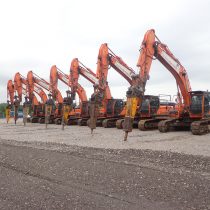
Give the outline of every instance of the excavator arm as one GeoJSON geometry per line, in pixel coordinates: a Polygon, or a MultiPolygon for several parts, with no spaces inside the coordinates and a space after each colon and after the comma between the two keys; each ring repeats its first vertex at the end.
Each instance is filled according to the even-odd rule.
{"type": "Polygon", "coordinates": [[[99,50],[97,65],[96,77],[97,77],[99,81],[98,88],[100,91],[102,95],[103,95],[107,98],[111,98],[111,95],[107,95],[106,97],[104,93],[103,93],[108,85],[107,79],[109,68],[110,70],[110,66],[116,70],[120,75],[127,80],[130,85],[132,81],[132,76],[136,74],[135,73],[134,70],[127,65],[120,57],[115,55],[111,49],[109,48],[108,47],[107,43],[103,43],[105,44],[102,44],[99,50]]]}
{"type": "Polygon", "coordinates": [[[19,72],[15,74],[14,79],[14,84],[15,90],[17,93],[20,101],[22,101],[22,83],[26,86],[27,83],[26,80],[22,79],[19,72]]]}
{"type": "Polygon", "coordinates": [[[190,96],[189,92],[191,91],[191,87],[187,73],[187,72],[184,67],[183,67],[179,61],[171,52],[166,45],[156,41],[154,45],[155,51],[155,56],[166,68],[173,76],[175,79],[178,86],[179,90],[181,93],[180,100],[179,98],[179,103],[182,104],[182,102],[185,106],[189,106],[190,104],[190,96]],[[183,102],[182,100],[183,97],[183,102]],[[181,97],[182,95],[182,99],[181,97]]]}
{"type": "MultiPolygon", "coordinates": [[[[76,91],[78,93],[77,91],[81,92],[81,86],[78,82],[79,78],[79,75],[81,75],[93,84],[96,85],[98,84],[98,79],[96,78],[96,74],[91,70],[83,65],[78,59],[79,58],[74,58],[71,63],[70,70],[69,82],[71,89],[72,95],[75,95],[76,91]]],[[[82,97],[81,101],[87,101],[87,97],[83,98],[82,97]]]]}
{"type": "Polygon", "coordinates": [[[64,103],[63,102],[63,98],[60,91],[58,89],[58,77],[57,68],[54,64],[51,68],[50,73],[50,90],[52,94],[53,99],[57,99],[55,100],[60,104],[64,103]]]}
{"type": "MultiPolygon", "coordinates": [[[[72,85],[70,77],[59,69],[58,67],[54,65],[54,66],[51,67],[51,72],[50,77],[52,89],[53,87],[55,91],[56,90],[58,85],[58,80],[62,81],[63,83],[67,85],[67,86],[72,88],[72,85]]],[[[87,98],[86,93],[83,87],[77,82],[77,87],[78,87],[75,92],[77,93],[81,101],[87,101],[87,98]]]]}
{"type": "Polygon", "coordinates": [[[110,66],[116,70],[130,85],[132,82],[132,76],[136,75],[135,74],[135,71],[130,67],[118,56],[114,54],[111,50],[111,49],[107,48],[109,49],[109,53],[108,57],[109,55],[110,66]]]}
{"type": "Polygon", "coordinates": [[[45,104],[47,100],[47,96],[43,89],[39,87],[37,87],[39,86],[35,84],[34,88],[34,92],[38,94],[39,95],[41,99],[43,104],[45,104]]]}
{"type": "Polygon", "coordinates": [[[56,93],[52,91],[53,90],[53,83],[52,85],[42,78],[37,75],[31,71],[29,71],[27,75],[27,77],[29,92],[33,93],[32,92],[34,91],[40,96],[44,104],[47,100],[47,96],[45,92],[43,91],[45,90],[51,93],[53,93],[53,99],[57,101],[58,103],[62,103],[63,101],[62,95],[58,89],[56,89],[56,93]]]}
{"type": "MultiPolygon", "coordinates": [[[[79,61],[78,58],[74,58],[71,63],[70,69],[70,73],[69,82],[71,85],[71,90],[73,94],[78,90],[80,89],[80,84],[78,83],[79,77],[79,75],[81,75],[85,78],[90,82],[92,83],[94,87],[98,86],[99,82],[99,80],[94,72],[79,61]]],[[[106,95],[108,95],[110,99],[111,97],[111,95],[110,90],[108,85],[105,89],[106,95]]],[[[84,100],[87,101],[87,100],[88,99],[84,100]]]]}
{"type": "MultiPolygon", "coordinates": [[[[73,102],[75,99],[75,93],[77,93],[81,102],[87,102],[87,98],[85,90],[82,87],[78,82],[77,86],[79,88],[75,89],[75,91],[74,93],[68,90],[67,93],[67,97],[64,98],[62,106],[62,129],[64,129],[64,124],[67,123],[69,116],[73,108],[73,102]]],[[[72,89],[72,84],[70,78],[70,76],[66,74],[62,71],[55,65],[51,67],[50,75],[50,79],[51,89],[54,96],[55,97],[56,95],[60,97],[59,94],[58,87],[57,89],[58,84],[58,80],[62,81],[65,84],[72,89]]],[[[83,108],[81,105],[81,110],[80,108],[81,113],[83,112],[83,108]]]]}
{"type": "Polygon", "coordinates": [[[7,87],[7,100],[9,97],[9,99],[12,105],[14,102],[14,98],[15,90],[14,85],[12,81],[13,80],[8,80],[7,87]]]}
{"type": "Polygon", "coordinates": [[[8,80],[7,87],[7,104],[5,112],[6,116],[6,120],[8,124],[9,120],[10,120],[10,114],[12,107],[14,103],[14,94],[15,90],[14,89],[14,85],[12,81],[13,80],[8,80]]]}
{"type": "MultiPolygon", "coordinates": [[[[97,78],[95,73],[90,69],[83,64],[83,63],[78,60],[78,58],[74,58],[71,63],[70,70],[69,82],[71,85],[71,92],[74,100],[75,93],[80,89],[80,86],[78,82],[80,74],[82,76],[90,82],[92,83],[94,88],[98,87],[99,83],[99,79],[97,78]]],[[[87,117],[89,116],[88,105],[87,98],[86,100],[82,100],[82,105],[81,116],[86,118],[87,117]]],[[[107,95],[110,99],[111,97],[111,95],[110,90],[108,84],[105,89],[105,95],[107,95]]],[[[103,104],[103,108],[99,110],[103,113],[104,113],[106,109],[104,101],[101,103],[103,104]]]]}
{"type": "Polygon", "coordinates": [[[36,84],[40,86],[47,91],[50,91],[50,85],[47,81],[43,79],[33,72],[31,71],[30,70],[27,74],[27,80],[30,86],[31,90],[34,90],[35,83],[36,84]]]}
{"type": "Polygon", "coordinates": [[[30,92],[30,88],[28,88],[28,84],[27,79],[18,72],[15,75],[14,79],[14,83],[15,91],[17,91],[20,102],[22,101],[22,97],[23,93],[26,97],[29,97],[29,99],[32,103],[32,105],[36,105],[35,106],[39,104],[38,100],[37,99],[37,98],[33,92],[30,92]]]}

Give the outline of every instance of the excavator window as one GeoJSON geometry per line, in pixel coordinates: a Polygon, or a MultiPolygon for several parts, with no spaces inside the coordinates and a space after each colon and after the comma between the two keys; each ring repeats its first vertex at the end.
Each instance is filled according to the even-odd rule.
{"type": "Polygon", "coordinates": [[[140,109],[140,112],[145,114],[148,113],[149,113],[150,104],[150,100],[149,99],[145,99],[144,101],[143,99],[142,105],[140,109]]]}
{"type": "Polygon", "coordinates": [[[150,114],[155,114],[157,111],[160,105],[159,97],[155,96],[145,96],[143,101],[142,104],[142,105],[138,112],[140,113],[147,114],[152,113],[150,114]]]}
{"type": "Polygon", "coordinates": [[[199,114],[202,113],[202,106],[204,106],[204,112],[205,114],[209,112],[210,106],[209,96],[207,92],[207,95],[204,91],[203,94],[197,95],[192,96],[191,112],[195,114],[199,114]],[[204,104],[202,104],[203,100],[204,97],[204,104]]]}
{"type": "Polygon", "coordinates": [[[194,114],[201,114],[202,112],[202,101],[203,95],[199,94],[200,95],[192,95],[191,102],[190,111],[194,114]]]}
{"type": "Polygon", "coordinates": [[[117,115],[118,115],[122,112],[124,104],[123,100],[119,99],[116,99],[116,102],[114,108],[114,114],[117,115]]]}

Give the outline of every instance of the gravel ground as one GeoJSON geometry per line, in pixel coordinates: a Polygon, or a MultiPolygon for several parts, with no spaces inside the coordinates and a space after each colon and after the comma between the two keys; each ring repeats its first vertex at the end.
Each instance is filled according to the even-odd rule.
{"type": "Polygon", "coordinates": [[[178,209],[182,210],[199,209],[210,209],[210,134],[203,136],[194,136],[189,132],[173,132],[162,134],[157,131],[143,132],[136,130],[129,134],[128,142],[123,141],[124,131],[112,129],[97,128],[92,136],[88,127],[68,126],[63,132],[60,125],[49,125],[47,130],[44,125],[28,123],[25,128],[20,121],[15,125],[11,122],[7,124],[1,120],[0,127],[0,209],[86,209],[135,209],[163,210],[178,209]]]}
{"type": "Polygon", "coordinates": [[[0,142],[0,209],[98,209],[144,209],[153,210],[158,209],[162,210],[181,209],[185,210],[192,209],[210,209],[210,158],[206,157],[187,155],[168,152],[164,152],[148,150],[118,150],[90,148],[63,145],[54,143],[29,142],[31,143],[8,141],[0,142]]]}
{"type": "Polygon", "coordinates": [[[124,136],[124,132],[115,128],[111,128],[107,129],[98,127],[94,132],[92,136],[88,127],[70,126],[65,127],[64,131],[61,130],[61,126],[57,125],[48,125],[48,130],[45,129],[45,125],[41,124],[28,124],[25,128],[20,120],[16,126],[12,121],[8,125],[3,122],[0,123],[1,128],[1,132],[0,139],[20,141],[34,142],[38,141],[43,142],[51,142],[64,144],[69,145],[74,145],[86,147],[102,148],[111,149],[150,149],[156,151],[168,151],[196,155],[210,156],[210,133],[206,135],[201,136],[197,136],[193,135],[189,132],[184,131],[178,132],[161,133],[157,130],[153,131],[139,131],[138,129],[134,129],[132,133],[129,133],[128,141],[126,142],[123,141],[124,136]]]}

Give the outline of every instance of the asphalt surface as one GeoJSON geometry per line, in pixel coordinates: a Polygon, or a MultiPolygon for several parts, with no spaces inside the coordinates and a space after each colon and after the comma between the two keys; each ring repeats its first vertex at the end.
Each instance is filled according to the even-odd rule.
{"type": "Polygon", "coordinates": [[[208,157],[187,155],[175,153],[146,150],[119,150],[88,148],[47,143],[41,143],[33,142],[29,143],[0,140],[0,209],[159,209],[163,210],[178,209],[210,209],[210,158],[208,157]]]}

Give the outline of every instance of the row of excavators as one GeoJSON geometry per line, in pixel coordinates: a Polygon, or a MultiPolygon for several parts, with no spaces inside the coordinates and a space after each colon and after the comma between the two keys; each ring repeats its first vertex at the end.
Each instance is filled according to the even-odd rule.
{"type": "Polygon", "coordinates": [[[67,125],[72,125],[89,126],[92,132],[98,126],[102,126],[106,128],[115,127],[124,130],[125,134],[124,140],[127,140],[128,134],[135,126],[143,131],[157,129],[161,132],[167,132],[173,130],[191,130],[192,134],[197,135],[202,135],[209,132],[210,120],[210,93],[207,91],[192,91],[189,79],[186,70],[165,44],[160,41],[155,34],[155,30],[151,29],[146,32],[140,48],[140,53],[137,64],[138,74],[130,67],[104,43],[100,47],[97,60],[97,68],[96,73],[84,65],[78,58],[74,58],[71,63],[69,72],[67,74],[54,65],[50,68],[50,75],[49,82],[39,76],[30,70],[25,78],[18,72],[16,73],[13,81],[9,80],[7,84],[8,99],[7,114],[13,107],[15,124],[18,118],[18,108],[22,101],[23,104],[24,125],[28,119],[32,123],[49,123],[62,124],[62,130],[67,125]],[[171,73],[175,80],[177,85],[177,95],[175,101],[167,100],[161,100],[161,95],[145,95],[146,86],[153,60],[157,60],[171,73]],[[130,84],[126,93],[127,100],[115,99],[112,96],[108,81],[108,73],[111,68],[115,70],[130,84]],[[93,85],[93,93],[90,99],[87,98],[86,92],[79,82],[80,75],[87,80],[93,85]],[[66,96],[63,97],[58,87],[58,81],[64,83],[68,88],[66,96]],[[76,94],[79,98],[79,104],[76,103],[76,94]],[[22,95],[26,96],[23,102],[22,95]],[[41,98],[38,101],[37,97],[41,98]]]}

